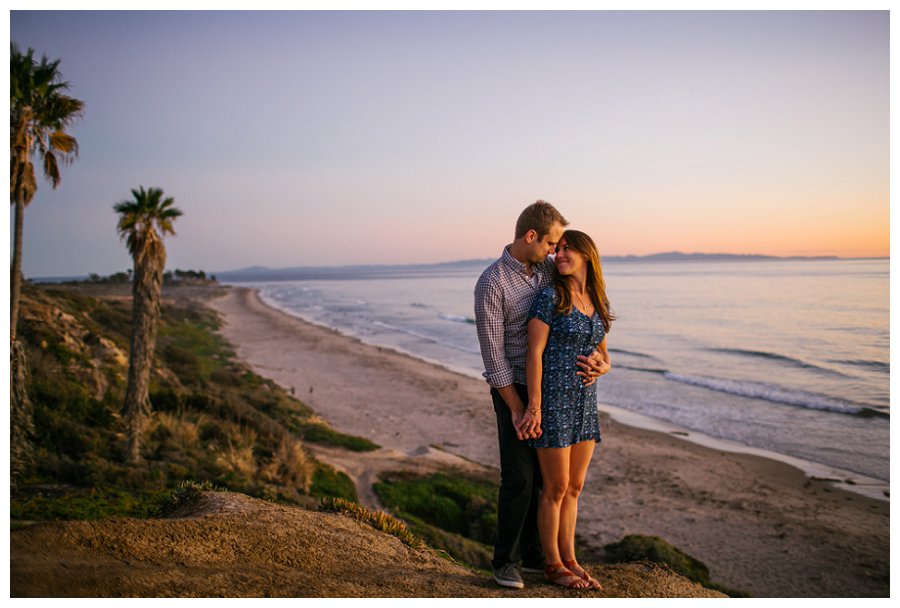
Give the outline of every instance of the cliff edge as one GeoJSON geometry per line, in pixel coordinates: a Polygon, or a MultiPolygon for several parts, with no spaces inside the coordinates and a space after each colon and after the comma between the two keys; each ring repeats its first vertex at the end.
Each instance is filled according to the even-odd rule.
{"type": "Polygon", "coordinates": [[[33,524],[11,532],[11,597],[571,597],[724,597],[719,593],[696,584],[664,567],[645,563],[611,565],[587,564],[606,588],[601,592],[571,591],[548,584],[540,575],[527,575],[524,591],[499,589],[487,575],[459,565],[430,549],[415,549],[344,514],[320,512],[267,502],[232,492],[206,492],[165,519],[113,519],[97,521],[60,521],[33,524]]]}

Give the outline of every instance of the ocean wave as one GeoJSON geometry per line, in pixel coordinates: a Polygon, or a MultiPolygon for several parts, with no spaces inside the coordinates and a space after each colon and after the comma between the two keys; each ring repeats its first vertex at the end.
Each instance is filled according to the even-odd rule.
{"type": "Polygon", "coordinates": [[[473,318],[443,313],[439,314],[439,318],[452,322],[458,323],[471,324],[475,324],[475,319],[473,318]]]}
{"type": "Polygon", "coordinates": [[[760,399],[775,403],[793,406],[812,410],[833,412],[841,414],[865,417],[889,417],[888,413],[877,409],[856,405],[846,401],[795,389],[787,389],[774,385],[765,383],[683,375],[667,371],[662,375],[667,379],[678,382],[739,396],[760,399]]]}
{"type": "Polygon", "coordinates": [[[621,349],[613,348],[609,348],[609,352],[612,353],[623,354],[643,358],[654,359],[656,358],[651,355],[643,353],[621,349]]]}
{"type": "Polygon", "coordinates": [[[763,359],[786,364],[795,367],[829,375],[837,375],[845,377],[850,377],[841,372],[830,368],[826,368],[792,357],[770,352],[730,348],[708,348],[707,351],[763,359]]]}
{"type": "Polygon", "coordinates": [[[471,354],[480,354],[480,349],[472,349],[456,345],[448,341],[442,340],[426,334],[380,321],[373,321],[372,325],[377,326],[388,331],[405,334],[411,336],[428,343],[439,344],[444,347],[450,348],[454,350],[471,354]]]}
{"type": "Polygon", "coordinates": [[[890,374],[890,362],[866,360],[847,360],[829,359],[830,362],[841,365],[842,364],[865,368],[874,371],[890,374]]]}
{"type": "Polygon", "coordinates": [[[664,375],[670,372],[666,369],[652,368],[647,368],[628,365],[619,363],[614,360],[613,365],[613,369],[627,369],[627,370],[664,375]]]}

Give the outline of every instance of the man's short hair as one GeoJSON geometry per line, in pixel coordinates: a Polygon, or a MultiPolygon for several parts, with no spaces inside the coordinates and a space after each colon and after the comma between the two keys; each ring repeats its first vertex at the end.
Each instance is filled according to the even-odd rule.
{"type": "Polygon", "coordinates": [[[563,226],[570,224],[553,205],[543,200],[538,200],[523,210],[517,221],[515,231],[515,239],[519,239],[532,229],[536,231],[538,239],[542,239],[550,230],[554,223],[558,222],[563,226]]]}

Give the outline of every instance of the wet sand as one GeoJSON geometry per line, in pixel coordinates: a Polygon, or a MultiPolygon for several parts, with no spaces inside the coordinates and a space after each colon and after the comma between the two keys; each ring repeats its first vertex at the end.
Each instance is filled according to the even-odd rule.
{"type": "MultiPolygon", "coordinates": [[[[692,443],[672,434],[628,426],[603,415],[602,441],[596,452],[579,505],[579,537],[586,551],[600,555],[603,546],[630,534],[657,535],[706,564],[715,582],[762,597],[889,597],[890,549],[889,502],[846,492],[825,481],[814,480],[788,464],[753,455],[728,452],[692,443]]],[[[289,389],[339,431],[369,438],[385,448],[412,455],[436,447],[491,467],[497,467],[496,422],[485,382],[305,322],[264,305],[252,289],[234,288],[209,304],[224,317],[223,335],[232,343],[238,356],[262,375],[289,389]]]]}

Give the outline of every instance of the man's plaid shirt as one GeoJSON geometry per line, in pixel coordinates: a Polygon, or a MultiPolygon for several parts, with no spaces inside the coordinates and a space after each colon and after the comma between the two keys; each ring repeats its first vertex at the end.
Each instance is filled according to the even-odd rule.
{"type": "Polygon", "coordinates": [[[551,269],[554,263],[549,258],[542,264],[531,265],[536,281],[528,276],[525,265],[511,256],[508,245],[498,260],[485,269],[475,286],[475,310],[476,328],[485,369],[483,376],[492,387],[501,388],[515,383],[526,384],[525,365],[527,351],[527,317],[536,294],[551,282],[551,269]]]}

